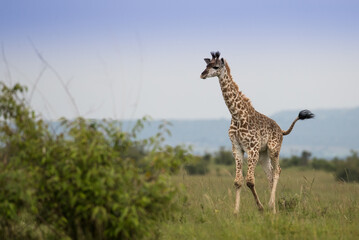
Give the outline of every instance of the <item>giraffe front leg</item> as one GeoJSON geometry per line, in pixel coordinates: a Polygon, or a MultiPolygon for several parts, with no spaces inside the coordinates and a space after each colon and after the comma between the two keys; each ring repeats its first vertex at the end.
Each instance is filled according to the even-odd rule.
{"type": "Polygon", "coordinates": [[[258,151],[253,151],[249,153],[248,154],[248,169],[246,179],[247,185],[250,189],[254,197],[259,210],[261,211],[263,210],[263,206],[261,202],[260,201],[255,189],[255,181],[254,172],[256,165],[258,161],[259,155],[258,151]]]}
{"type": "Polygon", "coordinates": [[[240,195],[241,187],[243,183],[243,176],[242,169],[244,154],[243,150],[240,145],[236,138],[235,133],[236,129],[233,120],[232,121],[231,126],[229,130],[229,137],[232,143],[232,151],[236,166],[236,176],[234,182],[234,184],[236,191],[235,201],[234,214],[238,214],[239,213],[240,199],[240,195]],[[235,127],[234,128],[234,129],[231,128],[235,127]]]}
{"type": "Polygon", "coordinates": [[[243,175],[242,171],[243,157],[244,154],[238,143],[234,141],[234,143],[232,140],[232,147],[233,155],[235,159],[236,167],[236,176],[234,181],[234,185],[236,189],[236,194],[235,205],[234,214],[238,214],[239,213],[240,199],[240,195],[241,187],[243,183],[243,175]]]}

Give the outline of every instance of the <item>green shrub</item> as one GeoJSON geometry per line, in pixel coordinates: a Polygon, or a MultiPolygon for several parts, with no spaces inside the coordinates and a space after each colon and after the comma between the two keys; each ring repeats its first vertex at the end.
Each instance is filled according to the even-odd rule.
{"type": "Polygon", "coordinates": [[[208,155],[204,155],[203,157],[199,157],[195,158],[192,159],[192,163],[189,163],[184,166],[185,169],[189,175],[203,175],[207,174],[209,170],[208,167],[209,162],[208,157],[208,155]]]}
{"type": "Polygon", "coordinates": [[[335,169],[334,163],[331,161],[326,160],[324,159],[320,159],[314,158],[311,162],[311,167],[317,170],[334,171],[335,169]]]}
{"type": "Polygon", "coordinates": [[[359,182],[359,159],[358,152],[352,151],[350,156],[349,156],[344,160],[334,160],[335,168],[336,169],[335,174],[336,179],[340,181],[355,182],[359,182]]]}
{"type": "Polygon", "coordinates": [[[214,159],[216,164],[225,165],[231,165],[235,163],[233,156],[232,151],[226,150],[224,147],[220,147],[219,151],[215,153],[214,159]]]}
{"type": "Polygon", "coordinates": [[[343,159],[336,158],[330,161],[325,159],[313,158],[311,161],[309,158],[311,154],[309,152],[303,151],[301,157],[295,156],[289,158],[285,158],[281,159],[281,164],[280,162],[282,168],[293,167],[293,166],[297,167],[299,166],[307,168],[310,167],[317,170],[321,170],[333,172],[335,177],[337,181],[355,182],[359,182],[359,159],[358,152],[354,151],[351,151],[351,155],[343,159]]]}
{"type": "Polygon", "coordinates": [[[33,239],[34,237],[30,228],[28,228],[22,224],[24,216],[29,213],[36,214],[36,209],[34,209],[34,192],[32,188],[31,176],[28,175],[27,172],[22,169],[9,169],[4,164],[0,164],[1,169],[0,174],[0,239],[33,239]]]}
{"type": "Polygon", "coordinates": [[[307,151],[302,151],[301,156],[292,156],[289,158],[285,158],[281,159],[281,163],[280,164],[282,168],[294,167],[295,166],[308,167],[310,162],[311,153],[307,151]]]}
{"type": "Polygon", "coordinates": [[[168,131],[164,124],[155,136],[144,140],[136,140],[135,136],[143,127],[143,121],[139,121],[131,133],[122,132],[117,123],[103,121],[97,122],[78,118],[72,121],[62,119],[63,132],[59,134],[50,133],[48,126],[29,108],[21,95],[27,90],[18,84],[11,88],[3,84],[0,99],[0,154],[3,165],[0,170],[0,239],[7,239],[121,239],[156,238],[157,234],[156,229],[160,219],[170,216],[176,208],[174,198],[179,190],[169,179],[170,174],[175,173],[190,156],[186,150],[180,147],[162,146],[163,138],[168,131]],[[135,152],[140,149],[140,153],[135,152]]]}

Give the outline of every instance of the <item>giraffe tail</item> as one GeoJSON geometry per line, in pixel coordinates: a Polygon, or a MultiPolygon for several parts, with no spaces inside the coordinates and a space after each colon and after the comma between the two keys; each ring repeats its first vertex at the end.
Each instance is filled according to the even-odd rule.
{"type": "Polygon", "coordinates": [[[282,129],[282,134],[285,135],[286,135],[290,134],[295,124],[298,120],[302,120],[314,118],[315,116],[311,111],[307,110],[303,110],[299,112],[298,116],[293,122],[287,131],[283,131],[282,129]]]}

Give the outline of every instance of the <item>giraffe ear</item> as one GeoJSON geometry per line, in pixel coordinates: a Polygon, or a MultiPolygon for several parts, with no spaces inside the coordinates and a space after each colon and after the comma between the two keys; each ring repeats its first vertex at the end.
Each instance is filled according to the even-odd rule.
{"type": "Polygon", "coordinates": [[[224,66],[224,60],[225,59],[221,58],[221,61],[224,66]]]}
{"type": "Polygon", "coordinates": [[[204,60],[206,63],[207,65],[210,61],[210,59],[209,58],[205,58],[204,60]]]}

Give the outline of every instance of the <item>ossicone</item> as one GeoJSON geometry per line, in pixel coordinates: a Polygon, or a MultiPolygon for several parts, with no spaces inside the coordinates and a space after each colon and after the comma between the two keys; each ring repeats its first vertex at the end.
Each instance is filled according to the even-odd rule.
{"type": "Polygon", "coordinates": [[[218,51],[214,52],[211,52],[212,58],[213,59],[218,59],[220,56],[220,52],[218,51]]]}
{"type": "Polygon", "coordinates": [[[218,50],[215,54],[215,57],[218,59],[220,56],[220,52],[218,50]]]}

